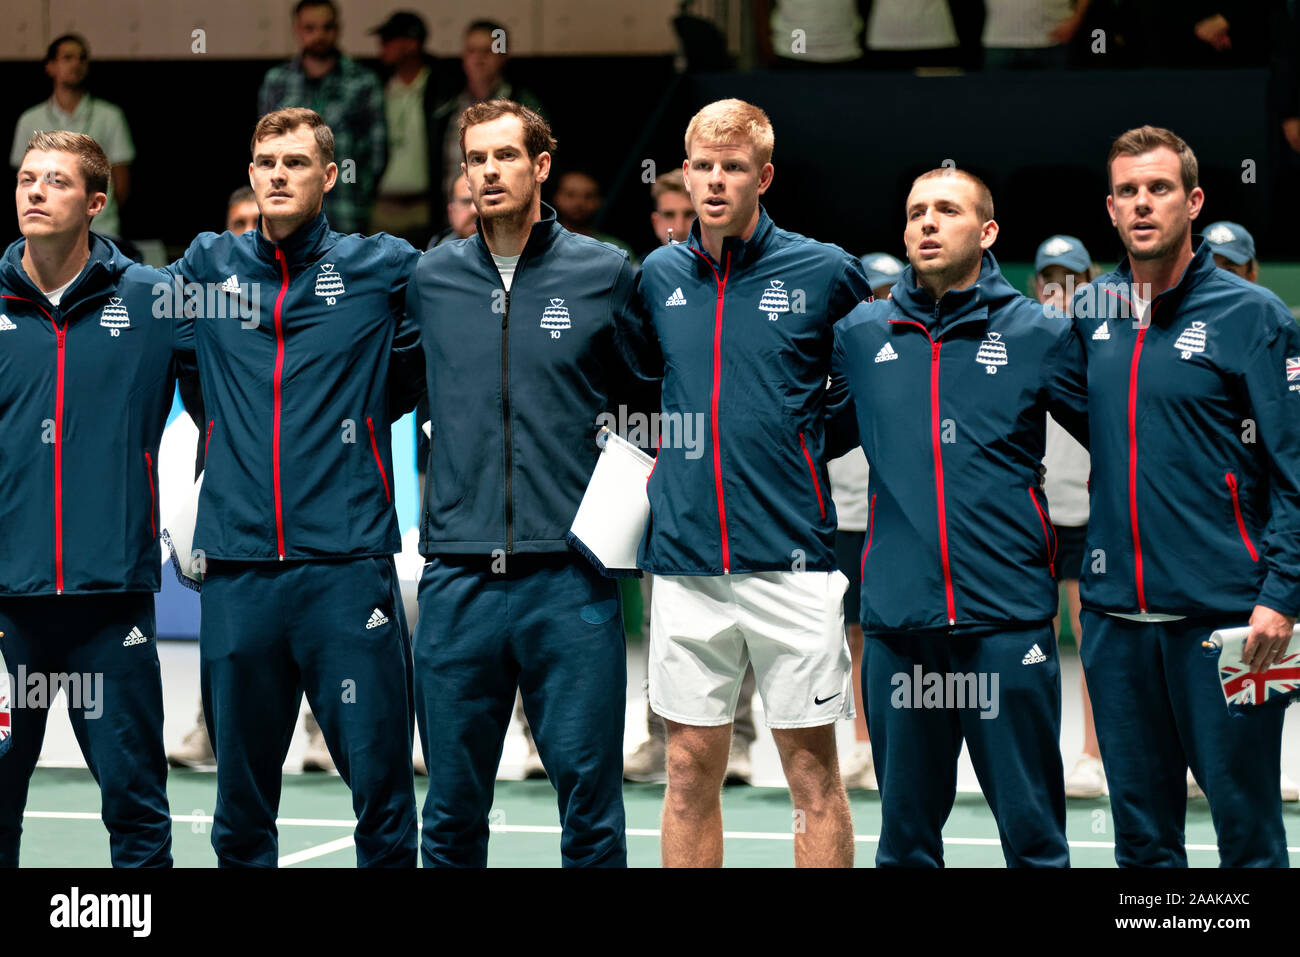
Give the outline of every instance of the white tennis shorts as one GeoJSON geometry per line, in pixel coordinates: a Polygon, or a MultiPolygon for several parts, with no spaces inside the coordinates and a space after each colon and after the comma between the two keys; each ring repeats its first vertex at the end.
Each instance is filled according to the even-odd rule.
{"type": "Polygon", "coordinates": [[[720,726],[732,722],[746,665],[752,661],[768,727],[779,729],[814,727],[855,716],[851,675],[852,666],[844,629],[843,597],[849,582],[840,571],[746,573],[717,576],[685,576],[655,575],[652,596],[649,663],[650,708],[666,719],[690,726],[720,726]]]}

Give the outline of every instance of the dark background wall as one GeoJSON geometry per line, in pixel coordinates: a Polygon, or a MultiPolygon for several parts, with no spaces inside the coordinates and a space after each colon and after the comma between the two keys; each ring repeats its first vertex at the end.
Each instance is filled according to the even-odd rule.
{"type": "MultiPolygon", "coordinates": [[[[511,78],[542,98],[558,137],[557,169],[580,165],[598,174],[610,197],[603,227],[642,250],[650,247],[648,186],[642,181],[646,159],[661,173],[683,160],[682,131],[695,108],[724,95],[746,98],[768,110],[775,125],[777,175],[765,204],[779,224],[859,252],[886,250],[901,256],[902,205],[912,177],[949,159],[981,175],[993,190],[1001,234],[997,249],[1002,259],[1028,259],[1039,240],[1055,231],[1080,234],[1099,261],[1119,258],[1104,206],[1106,152],[1115,134],[1143,122],[1169,126],[1188,139],[1198,154],[1207,201],[1202,221],[1234,219],[1256,232],[1264,256],[1293,255],[1294,232],[1276,206],[1281,179],[1297,175],[1276,161],[1278,145],[1268,116],[1265,71],[1103,71],[1042,74],[984,73],[934,77],[875,72],[674,74],[670,56],[632,57],[519,58],[511,63],[511,78]],[[1254,161],[1254,182],[1243,182],[1243,161],[1254,161]]],[[[202,230],[220,227],[227,194],[245,181],[257,89],[272,61],[189,61],[103,61],[92,64],[91,90],[125,109],[138,152],[124,228],[134,238],[161,238],[176,251],[202,230]]],[[[11,93],[0,106],[0,129],[7,141],[20,112],[50,94],[39,63],[0,62],[0,85],[11,93]]],[[[459,61],[440,60],[435,79],[449,95],[460,87],[459,61]]],[[[17,238],[16,224],[11,213],[0,217],[0,240],[17,238]]]]}

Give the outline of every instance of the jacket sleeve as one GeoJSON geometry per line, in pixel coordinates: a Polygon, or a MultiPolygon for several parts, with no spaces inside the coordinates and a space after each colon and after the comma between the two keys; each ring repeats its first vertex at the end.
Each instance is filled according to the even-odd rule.
{"type": "Polygon", "coordinates": [[[1300,381],[1289,381],[1287,363],[1300,363],[1300,328],[1281,305],[1276,305],[1281,326],[1249,355],[1243,373],[1244,383],[1257,426],[1257,434],[1269,472],[1269,520],[1262,555],[1267,571],[1256,603],[1293,617],[1300,611],[1300,381]]]}
{"type": "Polygon", "coordinates": [[[861,263],[858,259],[845,253],[844,257],[845,261],[830,292],[828,300],[828,314],[832,323],[836,323],[860,303],[872,299],[872,291],[861,263]]]}
{"type": "Polygon", "coordinates": [[[658,384],[663,375],[662,358],[647,303],[642,293],[641,274],[626,257],[621,263],[613,291],[613,296],[616,350],[623,363],[635,378],[646,384],[658,384]]]}
{"type": "Polygon", "coordinates": [[[1090,448],[1085,351],[1077,326],[1071,321],[1066,321],[1063,330],[1045,357],[1043,369],[1043,386],[1046,410],[1086,449],[1090,448]]]}
{"type": "Polygon", "coordinates": [[[847,375],[847,356],[843,344],[842,329],[837,325],[834,331],[829,384],[827,388],[825,418],[825,459],[830,460],[846,454],[860,444],[855,402],[849,389],[847,375]]]}
{"type": "Polygon", "coordinates": [[[394,281],[390,296],[390,301],[397,323],[390,355],[388,386],[389,418],[394,421],[415,408],[425,391],[425,364],[419,324],[418,303],[414,302],[416,286],[414,275],[421,256],[408,242],[399,241],[394,244],[394,281]]]}

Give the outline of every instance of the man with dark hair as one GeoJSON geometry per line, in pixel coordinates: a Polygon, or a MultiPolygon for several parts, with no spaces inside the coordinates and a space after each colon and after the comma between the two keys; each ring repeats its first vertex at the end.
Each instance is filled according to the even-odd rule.
{"type": "Polygon", "coordinates": [[[244,186],[233,191],[227,202],[226,229],[238,236],[257,228],[259,212],[257,207],[256,196],[251,187],[244,186]]]}
{"type": "Polygon", "coordinates": [[[559,797],[562,862],[567,866],[625,866],[627,857],[621,780],[626,664],[618,588],[566,544],[566,536],[597,458],[596,419],[616,403],[615,393],[638,375],[646,328],[634,294],[635,273],[625,253],[563,229],[540,197],[556,144],[544,119],[513,101],[495,100],[471,106],[459,120],[463,165],[480,216],[475,238],[438,245],[420,259],[408,293],[408,312],[419,324],[427,368],[427,390],[433,441],[419,551],[429,560],[421,581],[415,651],[417,712],[430,778],[423,814],[424,866],[482,866],[486,863],[494,779],[517,688],[543,762],[559,797]]]}
{"type": "Polygon", "coordinates": [[[560,175],[552,198],[555,206],[558,221],[568,230],[615,246],[625,251],[635,261],[635,253],[628,244],[609,234],[597,232],[593,227],[603,201],[601,187],[595,176],[586,170],[572,169],[560,175]]]}
{"type": "Polygon", "coordinates": [[[111,162],[96,142],[85,134],[56,131],[35,134],[21,155],[15,195],[21,238],[0,259],[0,487],[0,657],[25,680],[0,676],[12,699],[10,751],[0,762],[0,867],[16,867],[29,780],[40,753],[51,699],[63,686],[74,732],[101,794],[113,866],[167,867],[172,863],[163,738],[163,709],[152,594],[160,587],[157,492],[158,452],[179,365],[172,321],[153,310],[159,271],[132,264],[109,242],[89,230],[105,206],[111,162]],[[31,694],[37,677],[50,693],[31,694]]]}
{"type": "Polygon", "coordinates": [[[431,181],[430,164],[436,153],[429,135],[430,120],[438,102],[431,69],[432,59],[423,49],[428,35],[424,21],[417,13],[399,10],[370,32],[378,37],[381,64],[391,73],[384,87],[385,116],[388,139],[388,159],[380,184],[370,226],[374,232],[385,231],[405,238],[421,249],[428,240],[439,213],[440,183],[431,181]]]}
{"type": "Polygon", "coordinates": [[[266,74],[258,94],[259,117],[284,107],[307,107],[320,114],[333,134],[340,175],[333,189],[327,194],[325,209],[333,228],[344,233],[362,232],[368,228],[372,201],[387,162],[387,137],[383,92],[377,77],[338,50],[337,43],[340,30],[337,10],[331,0],[299,0],[294,9],[293,26],[300,53],[291,62],[273,67],[266,74]]]}
{"type": "Polygon", "coordinates": [[[249,175],[260,209],[260,229],[242,235],[203,233],[170,270],[225,297],[184,318],[191,348],[196,352],[208,420],[201,431],[207,462],[192,543],[204,567],[200,648],[204,708],[217,759],[217,799],[211,840],[221,866],[276,866],[280,777],[304,690],[358,816],[355,840],[358,866],[415,866],[416,824],[413,786],[410,646],[393,555],[401,549],[391,482],[390,423],[415,404],[388,389],[393,348],[416,348],[415,329],[402,321],[406,283],[419,255],[408,243],[390,236],[343,235],[330,229],[321,207],[338,174],[331,131],[316,112],[295,107],[262,116],[253,135],[249,175]]]}
{"type": "Polygon", "coordinates": [[[441,102],[429,117],[427,123],[428,131],[431,187],[446,189],[460,173],[462,158],[458,119],[469,106],[490,100],[512,100],[544,116],[544,111],[538,99],[528,90],[516,87],[504,75],[510,57],[507,30],[495,21],[479,19],[469,24],[465,31],[461,55],[461,64],[467,85],[457,94],[441,102]]]}
{"type": "Polygon", "coordinates": [[[1250,625],[1244,660],[1252,672],[1265,671],[1287,652],[1300,604],[1300,391],[1292,374],[1300,364],[1300,327],[1277,296],[1215,265],[1209,243],[1193,249],[1192,226],[1204,203],[1195,154],[1183,140],[1167,129],[1145,126],[1122,133],[1109,150],[1107,209],[1128,254],[1119,267],[1075,294],[1074,325],[1086,348],[1092,464],[1090,511],[1081,592],[1085,640],[1081,649],[1116,827],[1116,861],[1122,866],[1185,866],[1184,829],[1189,765],[1209,800],[1223,866],[1287,866],[1288,857],[1278,784],[1284,700],[1267,701],[1233,717],[1225,706],[1218,670],[1199,647],[1218,628],[1250,625]]]}
{"type": "Polygon", "coordinates": [[[113,104],[89,95],[86,84],[89,67],[89,50],[85,39],[75,34],[64,34],[50,43],[45,56],[44,67],[53,84],[53,92],[48,100],[23,112],[17,121],[11,154],[11,166],[17,169],[25,154],[30,137],[38,131],[62,130],[83,133],[95,140],[106,154],[111,165],[107,205],[95,218],[94,231],[115,238],[122,236],[120,208],[127,200],[130,189],[130,166],[136,153],[123,112],[113,104]]]}

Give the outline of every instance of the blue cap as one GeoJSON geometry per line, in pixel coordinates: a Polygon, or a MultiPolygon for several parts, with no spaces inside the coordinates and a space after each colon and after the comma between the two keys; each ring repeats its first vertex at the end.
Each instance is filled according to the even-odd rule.
{"type": "Polygon", "coordinates": [[[862,256],[861,261],[867,276],[870,287],[874,290],[881,286],[897,282],[906,266],[903,262],[889,254],[882,253],[869,253],[862,256]]]}
{"type": "Polygon", "coordinates": [[[1054,235],[1043,242],[1036,252],[1034,266],[1035,273],[1039,273],[1049,266],[1059,265],[1074,273],[1086,274],[1091,266],[1091,258],[1082,242],[1078,238],[1067,235],[1054,235]]]}
{"type": "Polygon", "coordinates": [[[1221,255],[1237,265],[1243,265],[1255,259],[1256,253],[1253,237],[1245,228],[1235,222],[1221,221],[1209,225],[1203,232],[1204,239],[1210,246],[1214,254],[1221,255]]]}

